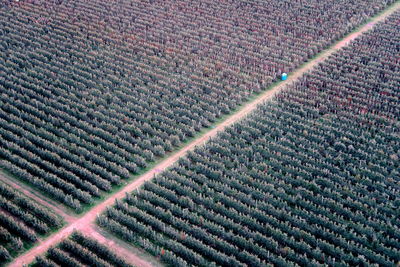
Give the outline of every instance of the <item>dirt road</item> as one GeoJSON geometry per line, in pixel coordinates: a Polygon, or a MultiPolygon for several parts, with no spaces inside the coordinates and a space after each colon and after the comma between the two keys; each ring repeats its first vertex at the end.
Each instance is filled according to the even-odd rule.
{"type": "Polygon", "coordinates": [[[93,223],[90,229],[91,231],[90,233],[86,232],[84,233],[95,239],[99,242],[117,251],[119,256],[123,257],[126,261],[131,263],[135,263],[135,266],[151,267],[152,266],[157,267],[161,267],[162,265],[159,260],[149,254],[143,250],[132,245],[114,236],[110,233],[93,223]]]}
{"type": "Polygon", "coordinates": [[[59,215],[63,217],[64,221],[69,224],[75,221],[76,217],[68,213],[65,207],[42,195],[38,192],[35,192],[35,190],[27,185],[26,185],[12,177],[0,171],[0,180],[15,189],[21,192],[28,197],[40,204],[44,206],[49,208],[54,211],[59,215]]]}
{"type": "MultiPolygon", "coordinates": [[[[326,58],[372,27],[378,22],[383,20],[400,7],[400,2],[398,2],[378,16],[373,18],[370,22],[364,25],[355,32],[348,35],[318,55],[312,60],[290,74],[287,80],[278,84],[271,89],[261,94],[253,101],[246,104],[241,109],[230,116],[222,122],[169,157],[113,195],[108,198],[103,202],[93,208],[80,218],[74,221],[56,233],[50,236],[40,244],[14,260],[9,266],[20,267],[24,264],[30,263],[38,255],[42,254],[51,246],[55,245],[70,234],[75,229],[79,230],[101,240],[102,239],[99,235],[95,234],[96,230],[93,226],[97,215],[101,214],[105,210],[107,206],[114,204],[115,200],[124,198],[125,194],[137,189],[147,181],[153,178],[155,174],[164,170],[176,163],[179,158],[184,156],[188,151],[192,150],[197,146],[203,145],[205,141],[215,136],[219,132],[242,119],[257,108],[257,105],[269,100],[277,93],[308,71],[314,67],[322,60],[326,58]]],[[[130,261],[137,266],[149,266],[149,264],[135,255],[131,253],[129,257],[130,261]]],[[[120,248],[121,255],[126,255],[126,251],[120,248]]],[[[114,247],[117,251],[119,247],[114,247]]]]}

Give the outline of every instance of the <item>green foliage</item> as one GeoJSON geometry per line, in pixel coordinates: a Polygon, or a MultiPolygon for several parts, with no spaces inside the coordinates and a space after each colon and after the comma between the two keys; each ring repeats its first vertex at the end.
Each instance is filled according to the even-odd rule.
{"type": "Polygon", "coordinates": [[[255,1],[231,2],[228,7],[222,1],[189,1],[187,11],[171,0],[159,1],[154,6],[151,1],[49,1],[21,1],[3,1],[0,10],[0,166],[63,204],[79,212],[130,177],[175,148],[218,119],[234,110],[252,95],[268,88],[282,72],[290,72],[354,27],[395,0],[347,1],[312,1],[287,3],[255,1]],[[174,6],[174,13],[163,14],[174,6]],[[149,25],[156,25],[148,35],[149,25]]]}
{"type": "Polygon", "coordinates": [[[265,266],[269,264],[276,266],[311,266],[318,265],[341,266],[393,266],[400,261],[399,209],[400,195],[398,180],[400,139],[398,134],[400,97],[399,92],[400,61],[392,58],[399,50],[399,45],[391,40],[400,40],[398,23],[400,16],[398,12],[386,22],[331,57],[271,101],[262,105],[250,116],[222,132],[218,137],[179,160],[178,164],[143,185],[142,189],[127,196],[124,201],[118,201],[98,217],[98,224],[119,237],[146,250],[169,265],[192,266],[265,266]]]}
{"type": "Polygon", "coordinates": [[[9,260],[22,251],[25,245],[29,245],[34,243],[38,240],[38,235],[44,235],[62,226],[63,222],[61,218],[53,213],[52,211],[38,204],[4,183],[0,181],[0,241],[2,245],[1,250],[2,256],[9,260]]]}
{"type": "Polygon", "coordinates": [[[45,255],[39,256],[32,264],[32,266],[43,266],[40,264],[44,263],[44,266],[54,266],[51,264],[57,264],[61,266],[83,266],[126,267],[133,267],[126,262],[107,247],[94,239],[89,238],[78,232],[73,232],[70,237],[62,241],[55,247],[50,248],[45,255]]]}
{"type": "Polygon", "coordinates": [[[11,255],[9,254],[8,250],[1,245],[0,246],[0,259],[3,261],[9,261],[11,259],[11,255]]]}
{"type": "Polygon", "coordinates": [[[75,241],[76,242],[98,256],[100,258],[108,262],[113,266],[118,267],[126,267],[131,266],[122,259],[120,258],[106,246],[95,241],[95,240],[87,238],[79,232],[74,232],[71,236],[71,240],[75,241]]]}
{"type": "Polygon", "coordinates": [[[35,263],[31,265],[33,266],[31,267],[57,267],[60,266],[51,260],[43,257],[43,256],[39,256],[35,258],[35,263]]]}

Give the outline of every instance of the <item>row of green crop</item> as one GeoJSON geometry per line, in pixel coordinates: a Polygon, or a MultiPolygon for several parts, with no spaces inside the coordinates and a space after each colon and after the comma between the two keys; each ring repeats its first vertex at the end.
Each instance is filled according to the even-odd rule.
{"type": "Polygon", "coordinates": [[[393,56],[399,51],[400,30],[397,26],[400,16],[398,11],[386,21],[328,59],[270,102],[263,105],[246,119],[222,132],[218,137],[180,160],[178,165],[145,184],[142,189],[127,196],[124,201],[119,201],[98,218],[98,224],[125,240],[134,244],[161,258],[167,265],[224,266],[264,266],[268,264],[279,266],[311,266],[315,265],[344,266],[373,265],[392,266],[400,262],[400,192],[399,188],[400,152],[399,126],[400,110],[400,60],[393,56]]]}
{"type": "Polygon", "coordinates": [[[291,3],[256,1],[244,1],[227,5],[221,2],[205,0],[184,2],[160,1],[157,6],[141,1],[106,2],[102,1],[61,1],[4,3],[0,9],[0,165],[14,175],[46,193],[62,203],[78,211],[119,184],[148,165],[217,120],[223,114],[228,114],[252,94],[266,88],[283,71],[290,71],[358,24],[393,1],[373,1],[367,5],[362,1],[321,2],[291,3]]]}
{"type": "Polygon", "coordinates": [[[1,264],[12,259],[12,257],[16,255],[24,249],[38,241],[38,236],[42,236],[48,234],[56,229],[61,227],[63,223],[61,218],[48,209],[40,205],[4,183],[0,182],[0,252],[0,256],[1,264]]]}
{"type": "Polygon", "coordinates": [[[110,248],[105,245],[100,243],[94,239],[85,236],[79,232],[74,232],[70,237],[62,241],[56,246],[51,248],[43,255],[37,257],[31,265],[33,267],[43,267],[72,266],[92,266],[115,267],[131,267],[132,265],[128,263],[113,252],[110,248]]]}

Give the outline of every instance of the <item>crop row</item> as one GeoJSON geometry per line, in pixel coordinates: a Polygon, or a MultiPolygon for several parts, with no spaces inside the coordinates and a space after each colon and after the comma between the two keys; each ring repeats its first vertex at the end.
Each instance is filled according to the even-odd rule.
{"type": "Polygon", "coordinates": [[[144,184],[142,189],[127,196],[124,201],[119,201],[98,218],[98,223],[118,236],[158,256],[167,264],[178,266],[263,266],[270,264],[277,266],[367,266],[376,264],[380,266],[393,266],[400,261],[400,140],[399,136],[400,114],[400,68],[399,53],[400,30],[398,26],[400,11],[386,21],[328,59],[270,102],[261,106],[245,120],[229,128],[207,144],[181,159],[178,165],[144,184]]]}
{"type": "Polygon", "coordinates": [[[0,165],[10,172],[68,206],[78,210],[129,177],[159,157],[170,151],[224,114],[233,110],[253,93],[266,88],[282,71],[290,71],[392,1],[371,1],[367,4],[362,1],[305,1],[298,2],[266,1],[156,1],[107,1],[0,1],[0,165]]]}
{"type": "Polygon", "coordinates": [[[133,267],[106,246],[93,239],[89,238],[78,232],[73,232],[70,237],[62,241],[56,246],[51,248],[43,255],[37,257],[31,265],[34,267],[47,267],[70,266],[80,267],[87,266],[117,267],[133,267]]]}
{"type": "Polygon", "coordinates": [[[62,226],[62,220],[51,211],[13,189],[5,183],[0,181],[0,258],[1,262],[0,265],[12,259],[12,257],[16,255],[28,246],[38,241],[38,235],[45,235],[62,226]]]}

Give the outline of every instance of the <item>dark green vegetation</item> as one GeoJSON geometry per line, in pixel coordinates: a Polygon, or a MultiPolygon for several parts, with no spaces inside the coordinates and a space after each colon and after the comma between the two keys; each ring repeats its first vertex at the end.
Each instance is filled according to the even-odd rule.
{"type": "Polygon", "coordinates": [[[335,54],[269,103],[263,105],[247,119],[220,133],[219,137],[180,160],[179,164],[144,185],[140,191],[128,196],[98,218],[99,224],[123,239],[139,246],[160,257],[163,262],[173,266],[193,265],[198,266],[264,266],[269,263],[278,266],[311,266],[322,264],[333,266],[395,266],[400,260],[400,26],[400,11],[387,21],[335,54]]]}
{"type": "Polygon", "coordinates": [[[82,205],[88,205],[139,170],[192,136],[198,131],[232,110],[254,93],[266,88],[284,71],[290,71],[393,1],[372,0],[342,1],[217,1],[213,0],[191,1],[105,1],[101,0],[27,1],[0,1],[0,165],[14,175],[57,200],[78,211],[82,211],[82,205]]]}
{"type": "Polygon", "coordinates": [[[0,266],[5,262],[11,260],[13,256],[14,256],[38,241],[38,236],[43,236],[48,234],[52,231],[61,227],[63,223],[61,218],[48,209],[38,204],[34,201],[26,197],[9,186],[0,181],[0,266]]]}
{"type": "Polygon", "coordinates": [[[74,232],[69,238],[64,240],[55,247],[51,248],[47,251],[45,256],[40,256],[36,258],[35,262],[30,265],[33,267],[46,267],[69,266],[73,266],[77,267],[82,266],[111,267],[132,267],[132,266],[119,257],[106,246],[97,242],[96,240],[86,237],[78,232],[74,232]]]}

